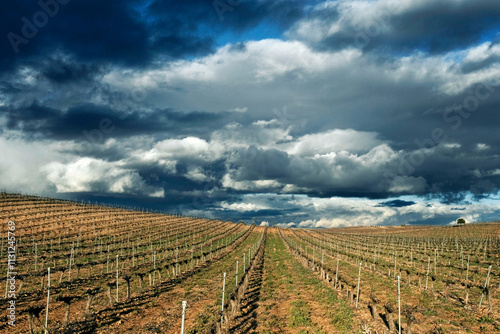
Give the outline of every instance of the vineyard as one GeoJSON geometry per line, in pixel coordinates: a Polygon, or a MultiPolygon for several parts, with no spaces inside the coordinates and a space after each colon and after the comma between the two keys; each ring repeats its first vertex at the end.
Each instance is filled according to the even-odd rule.
{"type": "Polygon", "coordinates": [[[4,194],[0,197],[2,280],[4,286],[0,332],[5,333],[412,333],[500,333],[500,223],[470,224],[458,227],[375,227],[330,229],[325,230],[265,228],[245,224],[140,211],[46,198],[4,194]]]}

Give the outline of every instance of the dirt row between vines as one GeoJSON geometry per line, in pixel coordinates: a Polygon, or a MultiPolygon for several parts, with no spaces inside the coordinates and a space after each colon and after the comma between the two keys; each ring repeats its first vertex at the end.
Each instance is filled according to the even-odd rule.
{"type": "MultiPolygon", "coordinates": [[[[224,270],[230,271],[236,259],[242,258],[241,254],[247,250],[259,237],[262,229],[256,228],[242,244],[221,259],[202,269],[193,275],[184,279],[170,290],[151,298],[142,306],[122,315],[106,328],[98,329],[96,333],[179,333],[181,325],[182,300],[186,300],[187,304],[185,328],[187,333],[202,332],[196,328],[202,326],[205,321],[212,318],[220,299],[222,283],[222,274],[224,270]]],[[[228,279],[234,280],[234,273],[228,275],[228,279]]]]}
{"type": "Polygon", "coordinates": [[[322,282],[309,270],[301,265],[287,250],[276,229],[270,229],[268,236],[262,269],[255,272],[252,277],[251,288],[243,301],[242,312],[235,318],[238,322],[229,332],[238,334],[249,333],[309,333],[313,334],[332,333],[351,333],[356,331],[352,328],[360,327],[355,325],[352,311],[345,302],[335,298],[336,293],[322,282]]]}

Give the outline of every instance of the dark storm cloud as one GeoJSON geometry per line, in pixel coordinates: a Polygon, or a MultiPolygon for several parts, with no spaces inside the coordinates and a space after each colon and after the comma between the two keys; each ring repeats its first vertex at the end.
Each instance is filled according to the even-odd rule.
{"type": "Polygon", "coordinates": [[[238,167],[237,175],[239,180],[247,180],[276,179],[280,180],[282,177],[286,177],[285,171],[289,168],[290,162],[288,154],[275,149],[265,150],[252,146],[245,150],[238,150],[229,164],[231,169],[234,161],[238,167]]]}
{"type": "Polygon", "coordinates": [[[466,195],[460,195],[461,192],[470,192],[474,194],[492,194],[498,191],[498,185],[500,180],[500,176],[494,173],[500,165],[500,159],[496,157],[492,157],[489,153],[481,153],[457,149],[444,149],[436,149],[435,152],[427,157],[424,163],[416,169],[412,176],[421,176],[426,180],[430,187],[429,191],[433,193],[438,193],[445,194],[443,198],[446,202],[459,201],[466,195]],[[451,196],[447,194],[456,194],[456,196],[451,196]]]}
{"type": "MultiPolygon", "coordinates": [[[[250,1],[246,0],[232,1],[217,0],[213,1],[195,0],[191,1],[159,0],[155,0],[148,6],[148,14],[152,17],[157,18],[160,25],[154,28],[170,28],[170,31],[164,32],[165,36],[169,36],[171,31],[195,32],[199,33],[197,23],[201,25],[201,28],[205,24],[214,29],[218,30],[222,27],[234,29],[238,31],[242,31],[256,26],[264,20],[286,27],[293,23],[304,14],[304,5],[302,1],[295,0],[275,1],[277,0],[259,1],[250,1]],[[189,21],[185,20],[189,17],[189,21]]],[[[162,32],[157,32],[160,36],[162,32]]],[[[319,2],[314,0],[312,3],[319,2]]]]}
{"type": "MultiPolygon", "coordinates": [[[[465,200],[467,193],[471,194],[477,199],[486,198],[499,192],[500,179],[500,160],[497,155],[492,156],[489,150],[477,150],[477,147],[461,148],[452,141],[453,145],[441,144],[423,152],[418,146],[413,150],[401,153],[386,163],[366,165],[365,160],[359,160],[350,155],[339,154],[334,161],[305,157],[299,157],[274,149],[267,150],[251,147],[247,150],[240,150],[233,153],[226,163],[233,179],[239,182],[262,180],[273,180],[279,182],[263,188],[254,189],[249,184],[244,192],[282,192],[285,184],[295,185],[298,192],[320,197],[338,196],[343,197],[365,197],[374,199],[391,197],[396,193],[400,195],[428,195],[432,198],[438,198],[444,203],[459,203],[465,200]]],[[[412,205],[412,202],[393,201],[380,204],[387,206],[401,206],[412,205]]],[[[388,150],[381,147],[373,156],[379,155],[388,150]]]]}
{"type": "MultiPolygon", "coordinates": [[[[203,136],[208,135],[206,127],[218,127],[225,123],[224,117],[227,113],[214,114],[201,112],[177,112],[169,109],[146,112],[135,111],[131,113],[116,110],[104,105],[87,104],[73,107],[66,111],[62,111],[44,106],[38,101],[35,101],[28,106],[16,109],[8,108],[0,108],[1,113],[7,120],[7,128],[14,130],[20,130],[25,135],[31,137],[46,138],[60,140],[70,140],[83,141],[93,136],[93,132],[103,127],[107,139],[133,136],[146,134],[151,135],[166,133],[173,137],[187,134],[203,136]]],[[[103,137],[100,143],[104,142],[103,137]]]]}
{"type": "Polygon", "coordinates": [[[500,137],[495,129],[499,121],[498,106],[500,102],[500,90],[498,86],[494,87],[490,86],[491,91],[486,90],[485,84],[474,84],[469,87],[464,94],[446,100],[446,102],[437,101],[434,106],[445,105],[442,109],[430,109],[431,113],[416,115],[409,118],[393,131],[388,127],[382,127],[378,129],[385,137],[399,143],[397,147],[403,148],[406,152],[403,158],[399,163],[398,171],[399,175],[409,175],[424,178],[429,186],[427,191],[440,197],[444,203],[460,202],[464,200],[468,192],[473,194],[477,200],[494,194],[499,191],[499,179],[497,170],[500,165],[499,153],[500,137]],[[478,87],[481,93],[489,93],[481,99],[477,98],[478,87]],[[418,149],[427,149],[424,154],[418,149]],[[405,129],[407,133],[406,137],[402,134],[405,129]],[[474,102],[468,105],[465,101],[474,102]],[[439,132],[441,136],[434,135],[439,132]]]}
{"type": "MultiPolygon", "coordinates": [[[[149,66],[154,59],[178,59],[183,57],[204,55],[215,50],[215,40],[222,31],[235,31],[242,32],[252,28],[264,21],[280,26],[282,31],[303,15],[302,5],[300,1],[241,1],[236,7],[230,6],[231,10],[224,10],[223,14],[209,1],[155,1],[151,2],[135,0],[115,1],[44,0],[36,1],[21,0],[4,2],[0,11],[0,71],[12,69],[19,63],[34,62],[59,51],[70,55],[80,62],[89,63],[105,63],[133,67],[149,66]]],[[[47,73],[56,80],[65,79],[69,75],[65,69],[59,69],[58,73],[47,73]]]]}
{"type": "Polygon", "coordinates": [[[103,73],[103,69],[99,66],[95,64],[88,64],[72,62],[68,62],[61,59],[53,59],[41,70],[42,76],[46,78],[51,82],[56,84],[63,85],[71,83],[83,83],[91,81],[95,78],[96,75],[103,73]]]}
{"type": "Polygon", "coordinates": [[[236,215],[240,217],[245,220],[255,219],[259,219],[263,220],[271,218],[272,219],[278,219],[278,217],[282,217],[288,213],[286,210],[270,209],[265,209],[263,210],[249,211],[245,212],[235,211],[226,211],[226,214],[236,216],[236,215]]]}
{"type": "Polygon", "coordinates": [[[311,14],[310,20],[319,20],[325,25],[338,22],[342,25],[340,30],[324,37],[321,41],[312,42],[314,46],[323,50],[338,49],[353,46],[367,51],[378,50],[385,56],[401,53],[411,53],[418,49],[435,55],[457,49],[461,49],[480,42],[484,36],[499,28],[500,5],[497,1],[481,0],[476,1],[425,1],[386,5],[381,2],[364,2],[367,6],[362,9],[354,7],[349,9],[349,3],[341,3],[326,10],[319,10],[311,14]]]}
{"type": "Polygon", "coordinates": [[[151,55],[149,49],[147,28],[144,23],[139,21],[137,13],[134,8],[138,1],[122,1],[119,6],[113,1],[88,2],[84,1],[41,1],[42,4],[50,4],[49,8],[34,1],[21,0],[13,2],[3,2],[0,14],[0,35],[5,37],[1,41],[0,69],[10,69],[20,60],[29,60],[40,59],[57,51],[68,53],[81,60],[101,62],[110,62],[133,66],[143,64],[150,59],[151,55]]]}
{"type": "MultiPolygon", "coordinates": [[[[274,149],[262,149],[251,147],[246,150],[240,150],[233,153],[227,163],[227,167],[236,181],[245,182],[243,181],[276,180],[279,184],[270,185],[266,188],[253,190],[253,192],[283,192],[282,187],[287,184],[297,186],[299,193],[305,193],[312,196],[325,197],[337,196],[382,198],[389,196],[388,185],[382,186],[383,174],[386,168],[395,168],[395,164],[366,167],[359,161],[354,160],[349,154],[339,155],[335,162],[307,157],[299,157],[274,149]],[[337,173],[333,170],[342,171],[337,173]]],[[[246,192],[252,192],[251,186],[247,188],[246,192]]]]}
{"type": "Polygon", "coordinates": [[[401,207],[410,206],[415,204],[417,203],[413,201],[395,200],[391,200],[393,201],[389,201],[383,202],[376,206],[384,207],[382,206],[393,207],[401,207]]]}
{"type": "MultiPolygon", "coordinates": [[[[351,102],[347,107],[348,113],[343,114],[339,122],[344,122],[348,125],[355,124],[357,129],[367,131],[376,131],[382,138],[391,142],[391,148],[412,151],[423,147],[430,148],[440,143],[458,143],[465,149],[473,151],[478,143],[488,144],[490,148],[488,154],[499,153],[500,139],[495,130],[500,121],[500,115],[497,108],[500,103],[500,85],[495,81],[493,85],[490,80],[465,86],[462,92],[442,97],[433,92],[434,83],[428,82],[414,86],[410,80],[406,81],[402,80],[393,90],[387,85],[381,90],[376,87],[374,92],[367,92],[367,98],[351,102]],[[442,132],[441,140],[432,139],[436,130],[442,132]]],[[[323,122],[323,126],[327,127],[327,122],[323,122]]]]}

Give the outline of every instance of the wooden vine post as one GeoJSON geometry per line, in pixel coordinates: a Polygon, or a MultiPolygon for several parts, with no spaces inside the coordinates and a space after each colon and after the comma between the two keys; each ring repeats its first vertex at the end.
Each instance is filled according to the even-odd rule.
{"type": "Polygon", "coordinates": [[[357,286],[356,303],[356,307],[355,305],[356,309],[358,307],[359,297],[360,281],[360,277],[362,264],[360,261],[359,265],[358,280],[357,286]]]}
{"type": "Polygon", "coordinates": [[[334,286],[335,290],[337,288],[338,280],[338,275],[339,259],[339,255],[337,252],[337,262],[335,276],[335,282],[334,286]]]}
{"type": "Polygon", "coordinates": [[[397,260],[397,253],[398,252],[394,251],[394,278],[396,278],[397,261],[396,263],[397,260]]]}
{"type": "Polygon", "coordinates": [[[315,247],[313,247],[313,256],[312,263],[313,269],[314,271],[315,263],[315,247]]]}
{"type": "Polygon", "coordinates": [[[429,289],[428,288],[428,280],[429,276],[430,264],[430,258],[428,255],[428,266],[427,270],[426,281],[425,290],[429,289]]]}
{"type": "Polygon", "coordinates": [[[221,316],[221,327],[222,329],[223,321],[224,304],[225,290],[225,286],[226,274],[224,271],[223,277],[223,281],[222,298],[222,302],[221,311],[222,309],[221,316]]]}
{"type": "Polygon", "coordinates": [[[46,310],[45,327],[45,334],[49,333],[48,332],[48,327],[47,329],[48,323],[48,315],[50,299],[50,266],[48,269],[48,278],[47,295],[47,301],[46,310]]]}
{"type": "Polygon", "coordinates": [[[154,261],[153,259],[154,263],[154,267],[153,278],[153,285],[155,284],[155,280],[156,268],[156,252],[155,250],[153,255],[154,261]]]}
{"type": "Polygon", "coordinates": [[[324,249],[322,249],[321,265],[322,273],[323,275],[324,261],[324,249]]]}
{"type": "Polygon", "coordinates": [[[438,273],[437,272],[437,248],[435,249],[434,260],[434,274],[438,273]]]}
{"type": "Polygon", "coordinates": [[[135,266],[135,248],[136,247],[132,246],[132,251],[133,255],[132,258],[133,264],[131,265],[135,266]]]}
{"type": "Polygon", "coordinates": [[[413,246],[411,246],[410,259],[410,266],[414,267],[413,266],[413,246]]]}
{"type": "Polygon", "coordinates": [[[181,330],[181,334],[185,334],[184,333],[185,317],[187,301],[182,301],[182,313],[181,330]]]}
{"type": "Polygon", "coordinates": [[[465,283],[465,287],[466,293],[464,303],[466,306],[468,303],[468,299],[469,295],[468,288],[468,281],[469,269],[469,265],[470,255],[468,255],[467,262],[467,267],[465,283]]]}
{"type": "Polygon", "coordinates": [[[68,281],[72,280],[71,279],[71,272],[72,260],[73,248],[72,248],[69,260],[68,277],[68,281]]]}
{"type": "Polygon", "coordinates": [[[236,283],[236,287],[238,284],[238,261],[236,261],[236,275],[235,279],[236,283]]]}
{"type": "Polygon", "coordinates": [[[116,258],[116,300],[118,304],[119,298],[119,281],[118,283],[119,275],[119,258],[118,260],[119,255],[117,253],[116,258]]]}
{"type": "Polygon", "coordinates": [[[399,274],[397,278],[398,280],[398,320],[399,334],[401,334],[401,308],[400,291],[400,277],[399,274]]]}

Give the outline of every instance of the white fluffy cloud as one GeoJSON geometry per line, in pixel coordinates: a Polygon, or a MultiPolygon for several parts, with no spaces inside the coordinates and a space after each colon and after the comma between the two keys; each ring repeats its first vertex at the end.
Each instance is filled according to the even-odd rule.
{"type": "Polygon", "coordinates": [[[364,153],[383,142],[377,138],[377,134],[372,132],[362,132],[351,129],[333,129],[328,131],[320,133],[308,134],[301,137],[292,142],[283,145],[285,150],[292,155],[307,156],[323,155],[325,154],[344,151],[355,153],[364,153]]]}
{"type": "Polygon", "coordinates": [[[144,181],[136,172],[123,169],[122,162],[113,163],[101,160],[89,158],[80,158],[76,160],[65,164],[58,162],[52,162],[42,167],[41,170],[46,173],[48,181],[52,182],[59,193],[72,192],[91,192],[114,193],[128,193],[145,195],[153,197],[164,197],[163,189],[146,185],[144,181]]]}
{"type": "Polygon", "coordinates": [[[274,189],[278,190],[281,188],[281,184],[277,181],[273,180],[250,180],[238,181],[232,178],[230,174],[228,173],[223,176],[222,181],[222,185],[226,188],[243,191],[266,191],[270,189],[274,189]]]}
{"type": "Polygon", "coordinates": [[[241,212],[254,211],[265,209],[267,209],[268,208],[264,206],[259,204],[253,203],[234,203],[230,204],[225,201],[221,203],[221,207],[224,209],[233,210],[241,212]]]}
{"type": "MultiPolygon", "coordinates": [[[[321,53],[313,50],[300,41],[286,41],[275,39],[246,42],[244,50],[234,50],[231,45],[223,46],[212,55],[190,61],[184,60],[157,69],[142,71],[135,71],[116,69],[104,77],[104,82],[117,91],[131,92],[142,86],[147,95],[148,104],[160,107],[167,105],[178,110],[206,110],[211,112],[228,111],[242,111],[270,115],[273,108],[281,108],[287,104],[292,96],[303,98],[311,91],[303,91],[304,85],[311,86],[311,80],[319,85],[326,76],[340,77],[347,66],[362,54],[353,50],[346,50],[333,53],[329,52],[321,53]],[[293,82],[295,87],[291,89],[283,87],[283,81],[291,83],[287,78],[290,74],[294,77],[293,82]]],[[[335,80],[329,84],[335,86],[335,80]]]]}
{"type": "Polygon", "coordinates": [[[210,161],[216,159],[220,156],[220,153],[217,146],[211,145],[205,140],[195,137],[186,137],[182,139],[166,139],[155,144],[153,149],[149,152],[156,158],[179,159],[195,159],[205,161],[210,161]]]}
{"type": "Polygon", "coordinates": [[[291,129],[290,127],[284,125],[276,119],[268,121],[259,120],[248,126],[244,126],[241,124],[236,122],[232,122],[228,124],[222,129],[215,131],[211,134],[211,145],[222,148],[223,147],[226,151],[239,148],[247,148],[252,145],[263,148],[274,148],[278,146],[278,143],[290,141],[293,137],[289,134],[291,129]]]}
{"type": "Polygon", "coordinates": [[[0,188],[13,192],[34,193],[42,194],[48,192],[50,188],[50,183],[44,176],[39,167],[43,165],[55,160],[64,159],[64,155],[57,152],[57,148],[61,149],[63,145],[56,143],[51,143],[47,141],[31,143],[20,139],[11,138],[11,139],[0,137],[0,152],[2,152],[2,159],[0,159],[0,176],[1,174],[0,188]]]}

